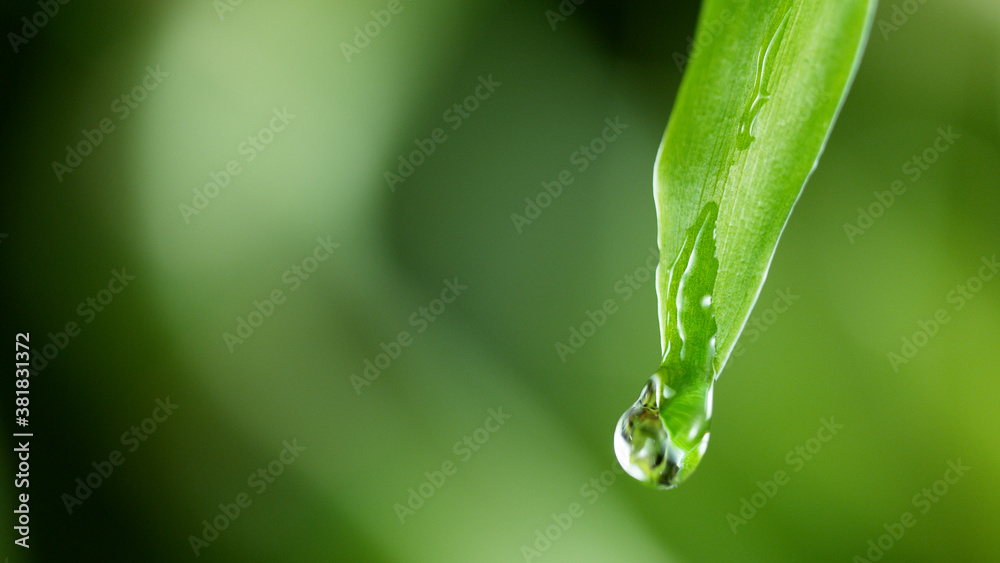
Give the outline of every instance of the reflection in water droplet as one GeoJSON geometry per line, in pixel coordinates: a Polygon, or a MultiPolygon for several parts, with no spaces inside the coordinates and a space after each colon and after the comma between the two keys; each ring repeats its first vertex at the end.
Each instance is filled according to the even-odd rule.
{"type": "Polygon", "coordinates": [[[636,402],[620,418],[614,436],[615,453],[622,467],[635,478],[650,485],[669,489],[685,479],[697,466],[707,447],[711,417],[714,378],[715,336],[717,330],[711,298],[718,270],[715,235],[718,206],[710,201],[703,209],[697,221],[688,230],[680,250],[667,275],[667,295],[665,349],[662,365],[649,379],[636,402]]]}
{"type": "Polygon", "coordinates": [[[774,57],[785,31],[791,10],[790,6],[785,12],[780,22],[758,51],[754,86],[750,100],[739,122],[736,138],[737,148],[741,150],[746,150],[754,139],[754,127],[760,110],[770,97],[768,86],[769,79],[773,69],[774,57]]]}

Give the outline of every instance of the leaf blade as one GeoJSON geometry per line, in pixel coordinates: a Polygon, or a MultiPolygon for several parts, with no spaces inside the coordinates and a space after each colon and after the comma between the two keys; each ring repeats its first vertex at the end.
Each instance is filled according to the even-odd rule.
{"type": "Polygon", "coordinates": [[[721,372],[761,290],[778,241],[793,208],[819,159],[855,74],[872,24],[877,0],[791,1],[705,0],[696,33],[699,47],[689,62],[657,157],[654,174],[654,190],[661,257],[657,280],[662,345],[665,351],[670,329],[665,325],[667,288],[664,276],[688,228],[707,201],[715,201],[720,207],[717,229],[719,269],[714,295],[718,327],[716,373],[721,372]],[[738,139],[741,121],[748,125],[746,115],[753,115],[753,141],[743,150],[738,139]],[[762,88],[767,96],[755,114],[751,109],[762,88]]]}

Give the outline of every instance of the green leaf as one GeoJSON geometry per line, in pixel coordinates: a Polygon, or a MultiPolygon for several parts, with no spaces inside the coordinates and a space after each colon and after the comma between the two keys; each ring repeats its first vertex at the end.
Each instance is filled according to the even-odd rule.
{"type": "Polygon", "coordinates": [[[804,185],[816,165],[857,68],[873,19],[877,0],[706,0],[702,7],[695,42],[657,159],[654,180],[661,258],[657,278],[662,344],[665,352],[675,327],[668,325],[671,305],[667,277],[688,230],[710,200],[719,206],[716,235],[719,268],[712,297],[717,325],[715,369],[720,374],[761,290],[779,238],[804,185]]]}

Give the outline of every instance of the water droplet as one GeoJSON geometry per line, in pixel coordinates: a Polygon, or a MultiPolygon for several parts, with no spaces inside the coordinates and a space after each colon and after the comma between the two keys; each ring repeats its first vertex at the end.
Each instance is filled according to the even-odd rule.
{"type": "Polygon", "coordinates": [[[683,481],[697,466],[707,447],[711,417],[714,380],[715,336],[717,329],[711,297],[718,271],[718,261],[715,254],[715,234],[718,206],[710,201],[689,229],[678,254],[667,274],[667,294],[665,349],[661,367],[649,378],[638,399],[620,418],[614,434],[615,454],[623,468],[636,479],[656,487],[668,489],[683,481]]]}
{"type": "Polygon", "coordinates": [[[739,150],[746,150],[755,138],[754,133],[755,126],[760,110],[770,97],[768,89],[768,84],[773,68],[774,58],[784,34],[791,11],[789,7],[775,28],[769,35],[766,42],[760,47],[757,56],[755,79],[751,97],[739,122],[736,137],[736,143],[739,150]]]}

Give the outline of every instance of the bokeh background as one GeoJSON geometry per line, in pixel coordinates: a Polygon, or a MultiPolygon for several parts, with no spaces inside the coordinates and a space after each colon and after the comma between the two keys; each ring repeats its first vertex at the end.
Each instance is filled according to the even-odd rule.
{"type": "MultiPolygon", "coordinates": [[[[4,478],[1,558],[17,561],[847,561],[860,557],[907,511],[917,522],[885,552],[884,561],[996,561],[999,557],[1000,277],[969,282],[1000,249],[1000,8],[994,0],[882,2],[877,18],[899,27],[874,29],[862,66],[824,154],[787,227],[750,324],[716,388],[711,446],[697,473],[675,491],[655,492],[613,471],[612,428],[658,362],[655,292],[643,268],[656,235],[651,183],[653,161],[681,76],[677,62],[690,48],[699,3],[586,0],[553,29],[546,12],[560,10],[558,1],[409,2],[362,48],[346,57],[344,47],[389,2],[68,2],[24,44],[3,46],[4,196],[0,220],[5,337],[29,330],[36,355],[72,321],[81,329],[31,378],[31,549],[13,546],[13,478],[4,478]],[[107,117],[115,127],[78,166],[58,179],[52,165],[107,117]],[[286,299],[232,352],[223,337],[278,288],[286,299]],[[609,299],[617,309],[578,350],[561,358],[555,347],[609,299]],[[391,191],[385,176],[439,127],[447,138],[391,191]],[[69,513],[65,499],[116,449],[125,461],[69,513]],[[179,209],[234,159],[241,171],[195,216],[179,209]],[[564,169],[574,180],[528,225],[511,221],[564,169]],[[573,154],[603,131],[606,118],[628,125],[584,171],[573,154]],[[167,399],[179,406],[134,451],[121,439],[167,399]],[[898,179],[907,190],[853,238],[844,231],[898,179]],[[906,162],[933,146],[940,127],[960,135],[915,181],[906,162]],[[948,318],[903,365],[888,359],[942,308],[948,318]],[[122,268],[135,279],[98,312],[88,305],[122,268]],[[123,119],[122,101],[157,64],[164,74],[123,119]],[[460,120],[447,112],[491,79],[500,84],[460,120]],[[273,124],[282,127],[259,152],[241,144],[273,124]],[[757,493],[779,470],[790,476],[763,505],[757,493]],[[937,495],[949,461],[972,468],[937,495]],[[455,278],[468,288],[444,307],[433,302],[455,278]],[[328,260],[311,263],[318,238],[339,244],[328,260]],[[825,420],[844,426],[827,443],[815,440],[825,420]],[[233,521],[219,514],[238,498],[251,500],[233,521]],[[368,360],[388,365],[359,387],[368,360]],[[397,358],[377,358],[406,330],[397,358]],[[792,294],[792,306],[774,308],[780,292],[792,294]],[[255,471],[281,472],[262,487],[255,471]],[[215,538],[202,521],[226,524],[215,538]],[[979,290],[958,300],[959,285],[979,290]],[[214,540],[194,549],[190,537],[214,540]],[[283,108],[296,117],[273,122],[283,108]]],[[[40,4],[7,0],[0,9],[5,33],[18,33],[40,4]]],[[[4,401],[3,475],[13,475],[13,383],[4,401]]]]}

